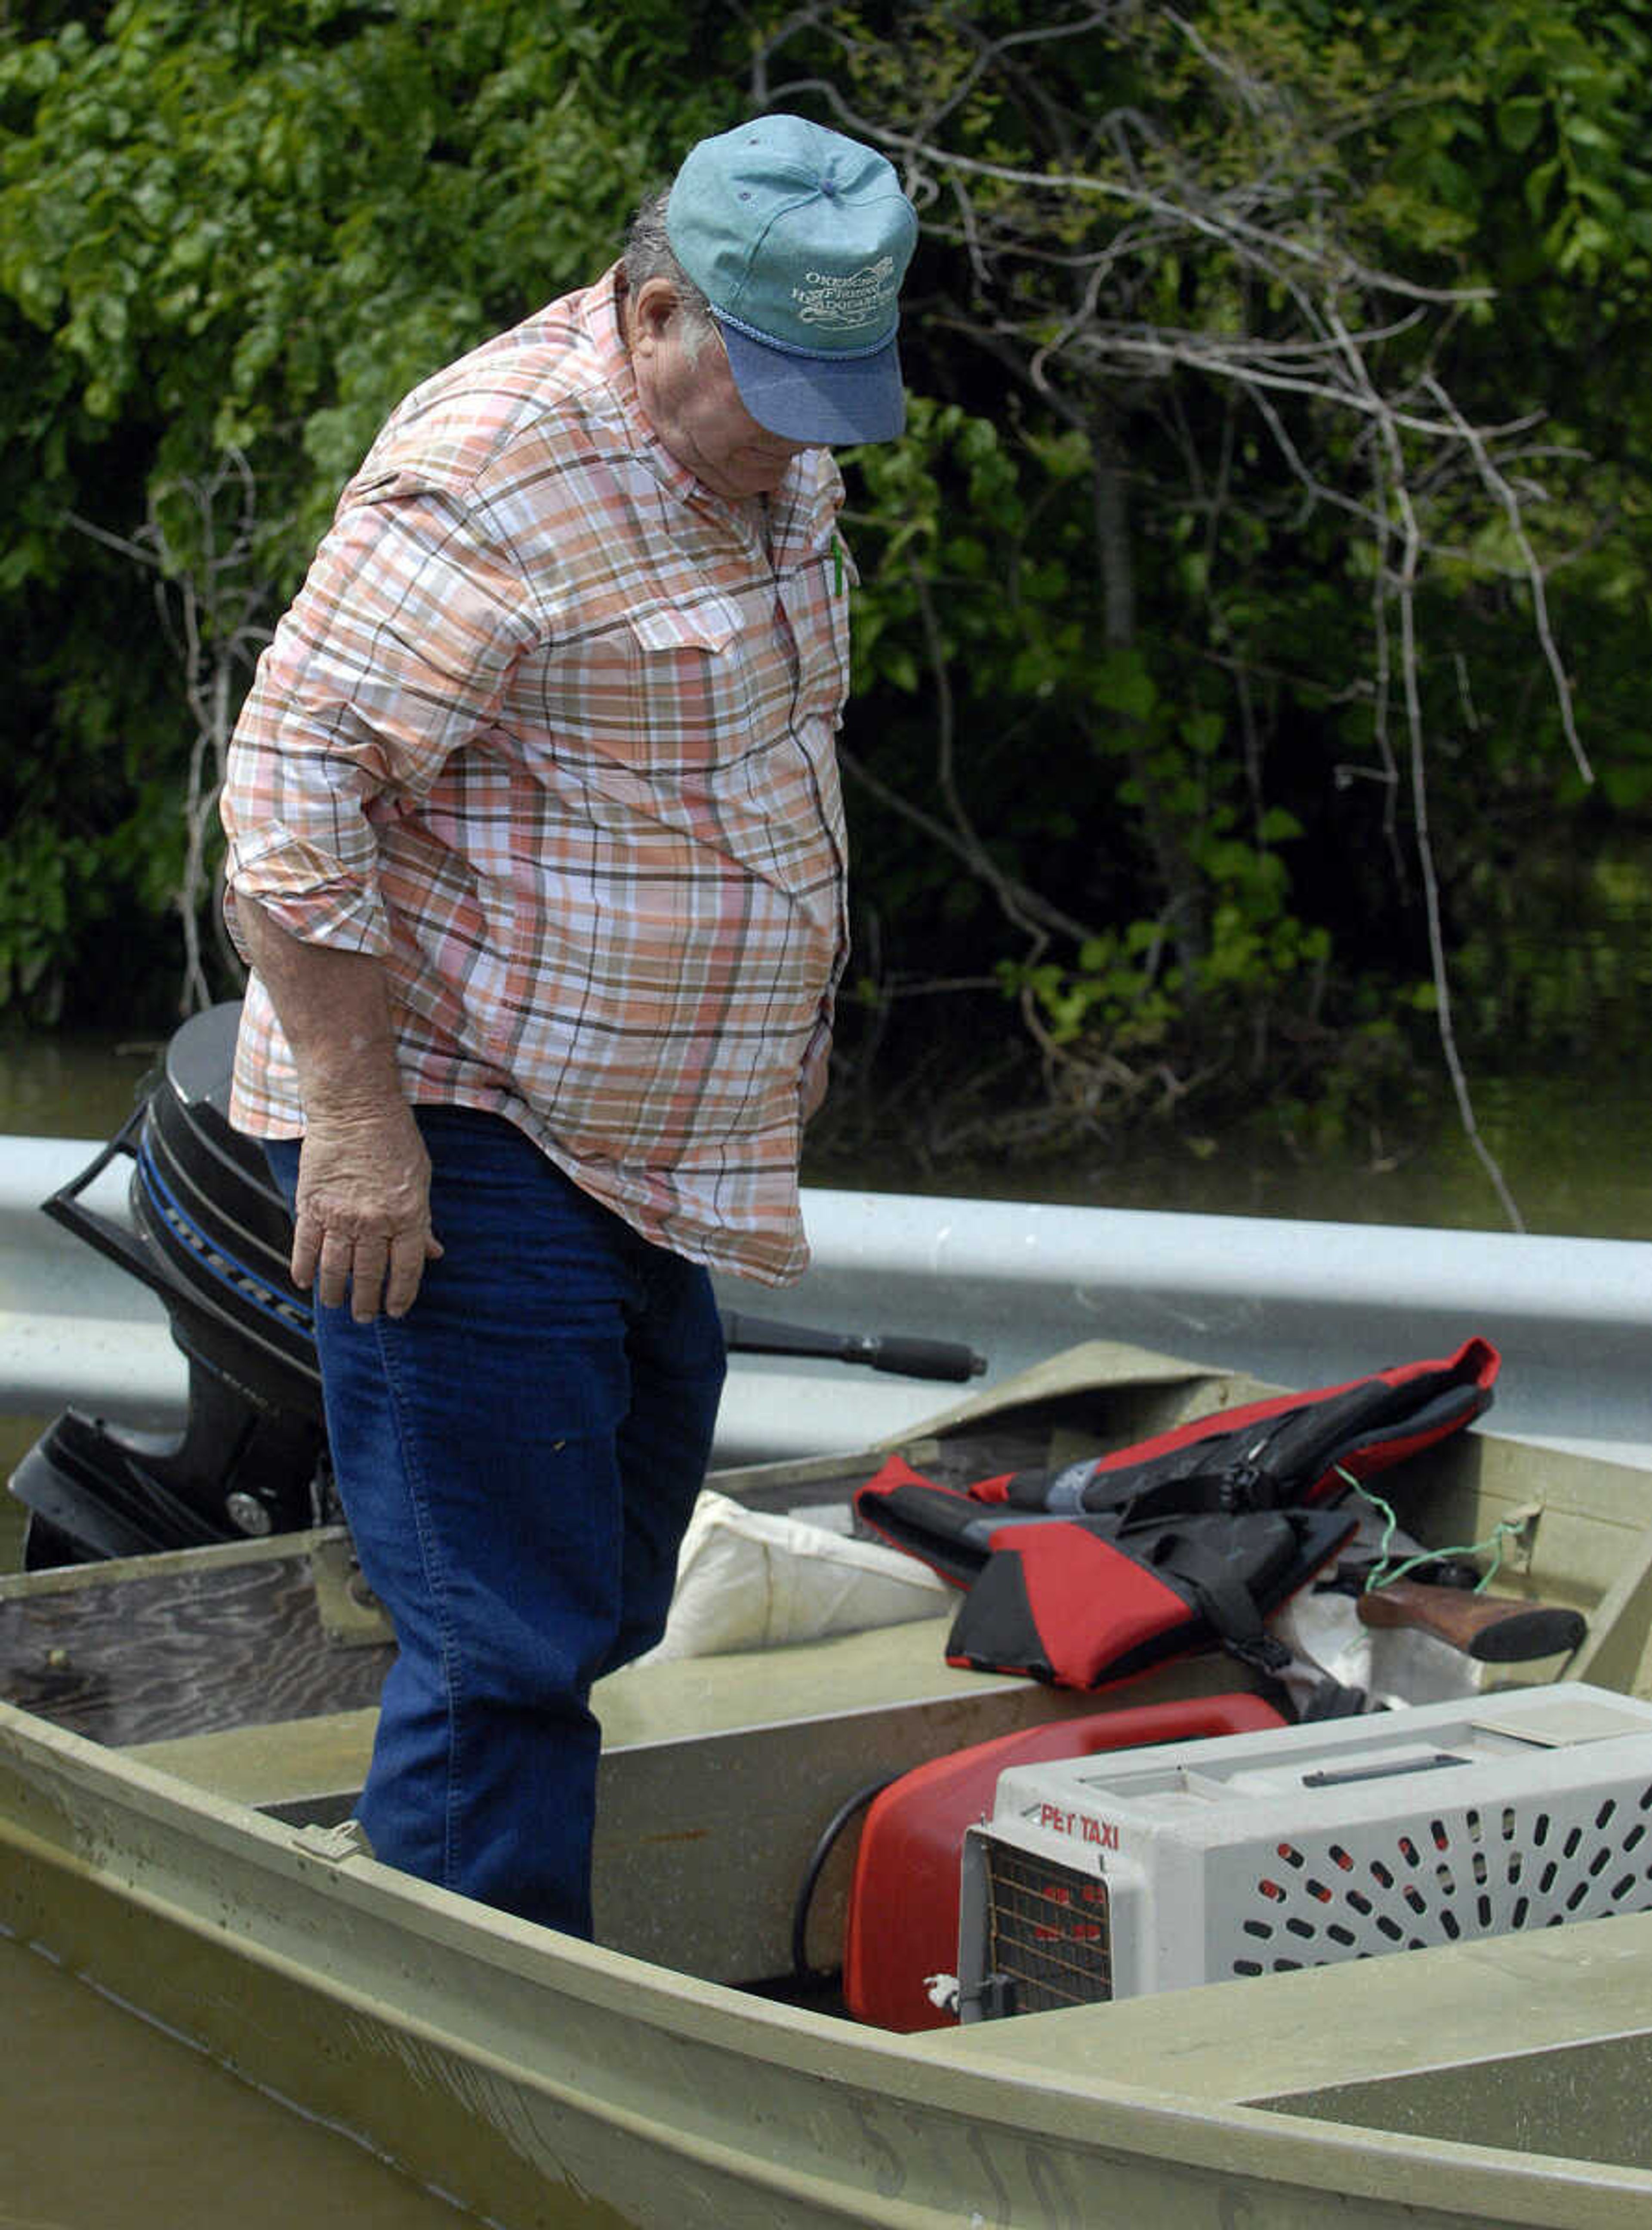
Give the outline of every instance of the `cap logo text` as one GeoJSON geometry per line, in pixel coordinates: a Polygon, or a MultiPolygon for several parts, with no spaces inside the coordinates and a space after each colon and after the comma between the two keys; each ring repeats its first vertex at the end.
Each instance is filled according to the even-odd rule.
{"type": "Polygon", "coordinates": [[[858,330],[886,320],[895,298],[893,257],[887,256],[853,273],[841,275],[812,269],[806,274],[805,283],[790,290],[802,323],[846,330],[858,330]]]}

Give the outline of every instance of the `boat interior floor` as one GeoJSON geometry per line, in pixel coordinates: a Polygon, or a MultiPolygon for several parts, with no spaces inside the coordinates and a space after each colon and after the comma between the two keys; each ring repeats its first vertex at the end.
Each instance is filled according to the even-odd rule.
{"type": "MultiPolygon", "coordinates": [[[[797,1900],[827,1822],[853,1796],[934,1757],[1019,1728],[1096,1711],[1096,1699],[1020,1679],[986,1679],[945,1664],[948,1604],[940,1616],[784,1647],[633,1666],[602,1682],[593,1700],[604,1730],[596,1859],[599,1941],[710,1980],[762,1983],[793,1970],[797,1900]]],[[[203,1549],[0,1582],[0,1679],[7,1700],[203,1789],[294,1824],[336,1825],[352,1812],[372,1746],[377,1692],[392,1653],[370,1602],[360,1601],[348,1537],[325,1529],[267,1543],[203,1549]]],[[[832,1966],[840,1942],[855,1838],[847,1835],[822,1866],[810,1908],[811,1958],[832,1966]]],[[[1151,1699],[1232,1689],[1237,1668],[1224,1659],[1194,1659],[1167,1667],[1151,1682],[1151,1699]]]]}

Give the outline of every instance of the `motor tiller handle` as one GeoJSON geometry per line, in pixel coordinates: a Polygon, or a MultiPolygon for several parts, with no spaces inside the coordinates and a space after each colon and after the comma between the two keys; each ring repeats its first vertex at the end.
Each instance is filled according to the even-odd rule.
{"type": "Polygon", "coordinates": [[[726,1345],[732,1351],[832,1360],[864,1365],[877,1371],[922,1379],[960,1382],[985,1373],[987,1358],[963,1344],[907,1336],[851,1334],[781,1323],[733,1312],[724,1312],[723,1319],[726,1345]]]}

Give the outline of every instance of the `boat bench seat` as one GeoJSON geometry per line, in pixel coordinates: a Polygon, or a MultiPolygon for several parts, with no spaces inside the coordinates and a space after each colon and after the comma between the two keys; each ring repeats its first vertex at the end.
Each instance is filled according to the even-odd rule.
{"type": "Polygon", "coordinates": [[[1265,2109],[1319,2120],[1558,2156],[1652,2168],[1652,2125],[1644,2111],[1652,2071],[1646,2010],[1652,1999],[1652,1914],[1632,1914],[1128,2000],[965,2026],[924,2039],[930,2057],[1029,2083],[1046,2070],[1064,2081],[1123,2080],[1144,2094],[1265,2109]]]}

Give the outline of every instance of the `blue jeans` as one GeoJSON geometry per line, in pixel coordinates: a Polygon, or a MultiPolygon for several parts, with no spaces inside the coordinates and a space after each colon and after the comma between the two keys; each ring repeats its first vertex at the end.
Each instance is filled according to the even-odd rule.
{"type": "MultiPolygon", "coordinates": [[[[705,1270],[650,1243],[576,1187],[508,1121],[456,1107],[415,1111],[432,1163],[432,1222],[442,1246],[406,1317],[355,1324],[346,1307],[315,1311],[334,1469],[364,1576],[389,1613],[398,1642],[358,1817],[385,1863],[533,1920],[590,1935],[590,1856],[600,1730],[588,1705],[592,1683],[658,1640],[670,1605],[679,1544],[705,1470],[725,1366],[721,1324],[705,1270]]],[[[298,1142],[270,1144],[271,1165],[290,1201],[298,1178],[298,1142]]]]}

